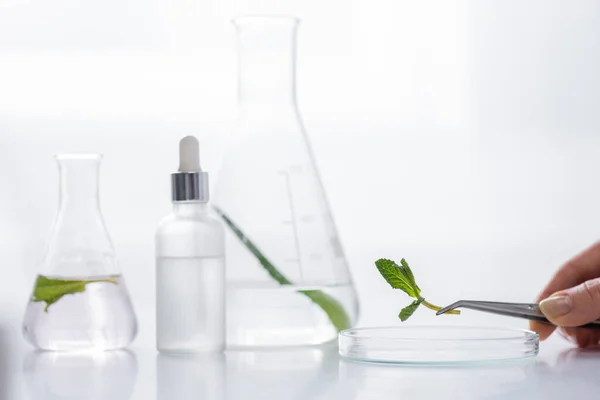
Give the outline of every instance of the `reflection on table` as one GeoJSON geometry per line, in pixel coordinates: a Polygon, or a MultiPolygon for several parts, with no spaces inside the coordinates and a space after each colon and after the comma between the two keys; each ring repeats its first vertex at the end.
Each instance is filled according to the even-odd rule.
{"type": "Polygon", "coordinates": [[[160,353],[156,358],[157,368],[156,386],[157,400],[185,400],[189,399],[220,400],[225,399],[225,356],[221,353],[211,353],[195,355],[173,355],[160,353]]]}
{"type": "Polygon", "coordinates": [[[157,365],[157,400],[182,400],[201,399],[205,400],[246,399],[326,399],[335,389],[337,381],[338,356],[336,347],[328,346],[321,347],[269,350],[246,350],[242,351],[228,350],[226,354],[188,355],[173,355],[159,354],[156,359],[157,365]]]}
{"type": "Polygon", "coordinates": [[[137,374],[137,360],[135,355],[128,351],[110,351],[93,353],[30,352],[24,359],[23,366],[23,374],[30,400],[70,399],[117,400],[129,400],[132,394],[137,374]]]}

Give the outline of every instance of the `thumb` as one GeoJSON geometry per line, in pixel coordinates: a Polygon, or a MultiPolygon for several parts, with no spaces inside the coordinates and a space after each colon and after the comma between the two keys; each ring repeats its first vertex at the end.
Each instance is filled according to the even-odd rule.
{"type": "Polygon", "coordinates": [[[600,317],[600,278],[596,278],[585,282],[575,287],[557,292],[540,303],[540,310],[552,323],[558,326],[564,326],[568,327],[579,326],[590,322],[600,317]]]}

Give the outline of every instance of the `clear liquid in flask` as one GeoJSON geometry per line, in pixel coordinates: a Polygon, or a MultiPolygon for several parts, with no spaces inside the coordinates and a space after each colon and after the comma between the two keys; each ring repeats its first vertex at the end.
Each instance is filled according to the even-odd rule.
{"type": "MultiPolygon", "coordinates": [[[[124,280],[121,275],[87,277],[84,291],[64,295],[57,301],[49,306],[43,301],[34,301],[33,297],[28,303],[23,324],[23,333],[26,340],[36,347],[47,350],[66,351],[97,350],[105,350],[121,348],[127,346],[135,337],[137,330],[133,309],[124,280]]],[[[45,276],[44,278],[55,280],[78,282],[85,281],[80,277],[45,276]]]]}
{"type": "Polygon", "coordinates": [[[227,294],[229,310],[227,317],[227,341],[234,347],[238,344],[255,347],[302,345],[316,345],[336,340],[338,335],[338,331],[326,313],[308,297],[302,293],[308,292],[325,294],[338,303],[345,312],[355,318],[357,310],[354,288],[351,284],[311,286],[260,284],[253,282],[237,282],[228,285],[227,294]]]}

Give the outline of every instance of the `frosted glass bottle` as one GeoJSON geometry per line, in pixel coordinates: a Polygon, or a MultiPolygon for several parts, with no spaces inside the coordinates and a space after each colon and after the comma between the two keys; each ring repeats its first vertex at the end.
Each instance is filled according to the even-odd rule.
{"type": "Polygon", "coordinates": [[[192,137],[185,137],[180,143],[180,165],[179,172],[172,174],[172,191],[173,211],[161,221],[157,230],[155,242],[156,260],[156,332],[157,348],[160,352],[173,353],[195,353],[211,351],[223,351],[225,344],[225,276],[224,253],[224,231],[222,223],[208,206],[208,175],[200,170],[198,159],[198,141],[192,137]]]}
{"type": "Polygon", "coordinates": [[[226,223],[227,273],[227,345],[234,347],[257,346],[289,346],[318,344],[337,339],[338,331],[351,327],[357,319],[358,307],[350,273],[303,125],[296,105],[295,54],[298,19],[291,17],[246,17],[235,19],[238,49],[238,86],[239,116],[221,167],[215,193],[215,207],[226,223]]]}
{"type": "Polygon", "coordinates": [[[61,154],[56,156],[60,174],[60,203],[42,270],[36,279],[31,297],[24,317],[23,332],[25,339],[35,347],[45,350],[70,351],[106,350],[125,347],[133,341],[137,332],[137,322],[125,282],[120,272],[113,246],[100,211],[98,189],[98,179],[101,154],[61,154]]]}

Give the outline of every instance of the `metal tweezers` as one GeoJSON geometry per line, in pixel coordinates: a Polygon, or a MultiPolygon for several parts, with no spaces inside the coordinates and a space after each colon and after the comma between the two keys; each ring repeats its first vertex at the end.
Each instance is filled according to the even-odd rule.
{"type": "MultiPolygon", "coordinates": [[[[439,310],[435,315],[440,315],[452,310],[459,308],[463,308],[486,312],[501,315],[520,318],[552,324],[541,312],[537,303],[516,303],[500,302],[480,301],[460,300],[439,310]]],[[[578,328],[600,329],[600,320],[596,320],[584,325],[578,328]]]]}

